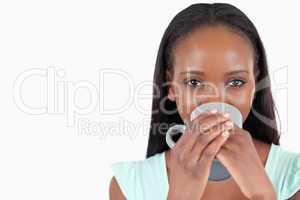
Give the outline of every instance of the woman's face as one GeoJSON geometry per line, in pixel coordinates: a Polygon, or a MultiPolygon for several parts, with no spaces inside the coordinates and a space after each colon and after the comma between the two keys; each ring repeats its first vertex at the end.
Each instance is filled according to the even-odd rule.
{"type": "Polygon", "coordinates": [[[168,90],[168,98],[172,101],[176,101],[177,108],[180,115],[184,122],[189,122],[191,112],[199,105],[210,102],[224,102],[230,104],[241,110],[244,122],[250,111],[255,91],[255,84],[254,67],[253,50],[249,42],[238,34],[233,32],[224,26],[215,26],[213,27],[205,27],[198,29],[179,41],[173,51],[173,70],[171,74],[168,78],[171,84],[168,90]]]}

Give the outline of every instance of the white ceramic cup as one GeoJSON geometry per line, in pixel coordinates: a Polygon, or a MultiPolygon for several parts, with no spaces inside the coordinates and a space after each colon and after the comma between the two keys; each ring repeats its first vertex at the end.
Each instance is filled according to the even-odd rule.
{"type": "MultiPolygon", "coordinates": [[[[222,113],[229,113],[230,117],[230,118],[238,127],[242,128],[243,119],[241,113],[237,108],[232,105],[226,103],[220,102],[209,102],[211,103],[206,103],[199,106],[195,108],[192,112],[190,116],[190,120],[193,121],[197,116],[206,111],[210,110],[215,109],[222,113]]],[[[209,180],[216,181],[221,181],[227,179],[231,176],[224,166],[217,159],[213,159],[212,166],[210,172],[209,180]]],[[[186,128],[186,125],[178,124],[169,128],[166,134],[166,142],[171,149],[175,147],[175,143],[172,138],[173,136],[178,134],[179,133],[184,133],[186,128]]]]}

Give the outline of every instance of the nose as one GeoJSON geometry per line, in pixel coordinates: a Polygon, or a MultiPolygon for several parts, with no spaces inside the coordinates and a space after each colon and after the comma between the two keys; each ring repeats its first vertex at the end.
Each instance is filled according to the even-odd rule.
{"type": "Polygon", "coordinates": [[[199,103],[201,104],[213,102],[222,102],[226,103],[227,99],[226,98],[226,90],[224,87],[224,85],[218,84],[220,85],[213,84],[211,83],[205,87],[207,87],[206,91],[208,92],[204,92],[200,94],[199,93],[198,99],[197,97],[199,103]]]}

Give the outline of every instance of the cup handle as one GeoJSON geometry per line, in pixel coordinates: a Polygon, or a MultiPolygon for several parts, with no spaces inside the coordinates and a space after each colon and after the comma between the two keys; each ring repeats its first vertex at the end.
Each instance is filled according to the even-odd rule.
{"type": "MultiPolygon", "coordinates": [[[[225,180],[231,177],[230,173],[227,170],[220,161],[219,161],[215,158],[214,157],[211,168],[209,178],[209,180],[214,181],[220,181],[225,180]]],[[[172,136],[177,134],[181,132],[182,133],[184,133],[186,128],[186,125],[177,124],[169,128],[166,133],[166,142],[167,144],[171,149],[175,147],[176,143],[173,141],[172,136]]]]}
{"type": "Polygon", "coordinates": [[[178,125],[175,125],[171,127],[167,130],[166,137],[166,142],[171,149],[174,148],[176,143],[173,141],[172,137],[173,135],[177,135],[179,133],[184,133],[186,128],[186,125],[176,124],[178,125]]]}

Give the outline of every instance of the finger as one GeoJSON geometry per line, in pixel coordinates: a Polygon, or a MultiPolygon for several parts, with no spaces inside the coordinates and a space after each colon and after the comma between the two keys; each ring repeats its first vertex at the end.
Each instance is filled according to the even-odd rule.
{"type": "Polygon", "coordinates": [[[229,131],[233,128],[233,124],[232,122],[228,120],[216,126],[215,126],[210,130],[208,134],[203,135],[199,135],[197,142],[195,142],[190,154],[192,162],[194,162],[194,163],[198,161],[202,152],[209,144],[213,142],[213,140],[217,138],[223,131],[229,131]]]}
{"type": "Polygon", "coordinates": [[[230,136],[230,132],[226,130],[227,131],[224,131],[214,140],[202,151],[199,159],[197,163],[197,164],[202,165],[210,165],[212,161],[216,156],[218,152],[222,146],[227,140],[230,136]]]}
{"type": "MultiPolygon", "coordinates": [[[[186,127],[187,127],[184,133],[179,139],[176,144],[174,148],[173,147],[174,151],[181,151],[180,153],[182,156],[186,154],[189,154],[194,144],[197,140],[198,134],[195,132],[187,125],[186,127]]],[[[215,115],[217,111],[215,110],[211,110],[213,111],[206,111],[200,114],[201,116],[200,115],[199,119],[204,119],[210,116],[211,115],[215,115]]]]}
{"type": "Polygon", "coordinates": [[[200,134],[204,133],[208,130],[214,126],[223,122],[229,120],[229,115],[226,113],[216,113],[211,115],[210,115],[205,118],[194,120],[191,127],[188,127],[194,131],[200,132],[198,133],[200,134]]]}
{"type": "Polygon", "coordinates": [[[189,120],[187,125],[189,126],[187,127],[191,127],[191,125],[195,122],[193,121],[199,120],[197,121],[201,120],[200,121],[211,115],[215,114],[219,111],[216,109],[211,109],[213,110],[208,110],[201,113],[195,118],[193,120],[189,120]]]}
{"type": "MultiPolygon", "coordinates": [[[[192,130],[190,128],[190,123],[189,121],[186,127],[186,130],[179,139],[176,143],[176,146],[180,147],[188,141],[186,140],[193,140],[197,138],[197,136],[193,134],[192,136],[192,130]]],[[[214,114],[216,113],[215,111],[217,110],[214,110],[210,111],[206,111],[202,113],[198,116],[200,120],[201,119],[204,119],[209,116],[214,114]]]]}

